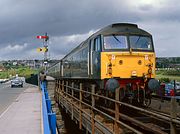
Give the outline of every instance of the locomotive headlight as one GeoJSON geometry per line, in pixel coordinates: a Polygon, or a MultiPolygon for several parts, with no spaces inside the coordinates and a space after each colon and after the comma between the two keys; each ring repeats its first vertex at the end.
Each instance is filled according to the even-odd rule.
{"type": "Polygon", "coordinates": [[[108,65],[108,70],[107,70],[109,75],[112,75],[112,64],[111,61],[108,65]]]}
{"type": "Polygon", "coordinates": [[[148,74],[152,74],[152,68],[149,68],[148,70],[148,74]]]}
{"type": "Polygon", "coordinates": [[[108,66],[110,69],[112,67],[112,63],[109,63],[108,66]]]}
{"type": "Polygon", "coordinates": [[[135,70],[131,72],[131,76],[137,76],[137,70],[136,72],[135,70]]]}

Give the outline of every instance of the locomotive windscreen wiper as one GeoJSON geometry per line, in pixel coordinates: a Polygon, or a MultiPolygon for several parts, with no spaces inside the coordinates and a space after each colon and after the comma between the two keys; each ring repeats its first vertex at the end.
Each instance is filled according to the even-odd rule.
{"type": "Polygon", "coordinates": [[[113,36],[117,42],[118,41],[121,45],[122,43],[114,34],[113,36]]]}
{"type": "Polygon", "coordinates": [[[139,42],[140,38],[140,35],[135,43],[135,45],[139,42]]]}

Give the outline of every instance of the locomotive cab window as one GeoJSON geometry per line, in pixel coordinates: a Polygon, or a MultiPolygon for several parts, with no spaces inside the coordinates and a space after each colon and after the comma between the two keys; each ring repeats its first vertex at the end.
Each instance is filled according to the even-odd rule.
{"type": "Polygon", "coordinates": [[[152,42],[150,37],[142,36],[131,36],[129,37],[130,41],[130,45],[132,49],[145,50],[153,50],[152,42]]]}
{"type": "Polygon", "coordinates": [[[112,35],[108,36],[104,36],[104,48],[107,49],[127,49],[128,48],[127,37],[123,35],[112,35]]]}

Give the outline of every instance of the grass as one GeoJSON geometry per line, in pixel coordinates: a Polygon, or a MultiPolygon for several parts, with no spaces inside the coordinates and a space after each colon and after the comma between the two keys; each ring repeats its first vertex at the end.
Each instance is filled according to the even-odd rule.
{"type": "Polygon", "coordinates": [[[6,72],[0,72],[0,79],[4,79],[9,77],[8,73],[6,72]]]}
{"type": "Polygon", "coordinates": [[[18,76],[22,77],[26,77],[27,78],[31,76],[31,74],[35,74],[38,73],[38,70],[35,70],[28,67],[18,67],[20,68],[12,69],[12,68],[2,72],[0,72],[0,79],[10,78],[12,76],[16,76],[14,75],[18,74],[18,76]]]}
{"type": "Polygon", "coordinates": [[[177,75],[169,75],[165,72],[167,71],[156,71],[156,78],[159,79],[169,79],[170,81],[173,80],[180,81],[180,74],[179,76],[177,72],[177,75]]]}
{"type": "Polygon", "coordinates": [[[171,80],[173,80],[180,81],[180,76],[176,76],[164,75],[159,74],[157,75],[156,76],[157,79],[168,78],[171,80]]]}

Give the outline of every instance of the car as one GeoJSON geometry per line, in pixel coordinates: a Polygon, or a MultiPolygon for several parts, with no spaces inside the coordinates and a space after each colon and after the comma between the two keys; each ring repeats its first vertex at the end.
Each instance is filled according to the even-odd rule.
{"type": "Polygon", "coordinates": [[[4,83],[8,81],[10,79],[0,79],[0,83],[4,83]]]}
{"type": "Polygon", "coordinates": [[[179,90],[180,90],[180,82],[176,82],[176,89],[179,90]]]}
{"type": "Polygon", "coordinates": [[[172,96],[172,92],[174,92],[174,88],[172,84],[170,83],[166,83],[165,86],[165,96],[172,96]]]}
{"type": "Polygon", "coordinates": [[[11,87],[23,87],[23,81],[21,79],[17,78],[15,80],[14,78],[11,82],[11,87]]]}
{"type": "MultiPolygon", "coordinates": [[[[180,82],[176,82],[176,96],[180,96],[180,82]]],[[[173,85],[173,87],[174,87],[174,86],[173,85]]]]}

